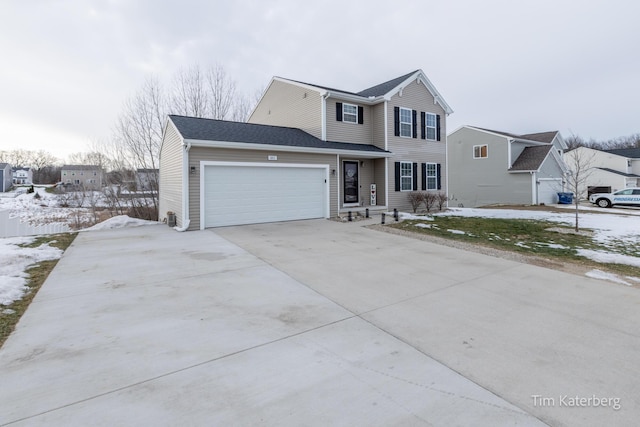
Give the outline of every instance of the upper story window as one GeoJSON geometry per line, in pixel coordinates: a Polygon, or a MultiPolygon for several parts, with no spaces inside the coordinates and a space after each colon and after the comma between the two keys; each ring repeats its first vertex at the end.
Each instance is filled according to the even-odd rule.
{"type": "Polygon", "coordinates": [[[426,140],[436,140],[437,120],[437,115],[430,113],[425,113],[426,140]]]}
{"type": "Polygon", "coordinates": [[[343,103],[343,121],[346,122],[353,123],[357,123],[358,113],[357,106],[355,105],[343,103]]]}
{"type": "Polygon", "coordinates": [[[400,191],[413,191],[413,168],[411,162],[400,162],[400,191]]]}
{"type": "Polygon", "coordinates": [[[488,156],[488,146],[489,145],[486,144],[482,145],[477,145],[473,146],[473,155],[474,159],[487,158],[488,156]]]}
{"type": "Polygon", "coordinates": [[[413,126],[412,115],[412,110],[400,107],[400,136],[405,137],[412,137],[412,130],[413,126]]]}
{"type": "Polygon", "coordinates": [[[336,102],[336,120],[340,122],[344,122],[356,124],[364,124],[364,107],[346,103],[336,102]]]}

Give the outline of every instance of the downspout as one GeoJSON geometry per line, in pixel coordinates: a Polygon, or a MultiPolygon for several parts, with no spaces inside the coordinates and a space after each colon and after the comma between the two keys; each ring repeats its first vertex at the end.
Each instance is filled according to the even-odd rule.
{"type": "Polygon", "coordinates": [[[188,141],[184,147],[183,160],[183,204],[183,222],[182,227],[174,227],[174,230],[181,232],[186,231],[189,227],[190,223],[189,214],[189,152],[192,144],[188,141]]]}

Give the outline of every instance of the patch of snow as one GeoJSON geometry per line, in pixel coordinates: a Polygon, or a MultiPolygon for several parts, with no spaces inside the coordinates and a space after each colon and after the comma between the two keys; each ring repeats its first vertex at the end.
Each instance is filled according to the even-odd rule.
{"type": "Polygon", "coordinates": [[[416,226],[414,227],[422,228],[426,228],[430,229],[432,228],[436,228],[434,224],[431,224],[419,223],[414,225],[416,226]]]}
{"type": "Polygon", "coordinates": [[[536,245],[545,247],[553,249],[569,249],[569,247],[559,244],[552,243],[538,242],[534,242],[536,245]]]}
{"type": "Polygon", "coordinates": [[[82,231],[91,231],[106,230],[122,228],[129,227],[133,227],[149,225],[158,225],[160,222],[154,221],[144,220],[130,217],[126,215],[120,215],[111,218],[95,225],[91,227],[81,230],[82,231]]]}
{"type": "Polygon", "coordinates": [[[466,234],[466,232],[460,230],[452,229],[448,229],[447,231],[453,234],[457,234],[462,235],[466,234]]]}
{"type": "Polygon", "coordinates": [[[523,243],[525,242],[517,242],[513,245],[520,247],[528,249],[531,249],[531,247],[525,244],[523,243]]]}
{"type": "Polygon", "coordinates": [[[605,280],[630,286],[633,285],[622,279],[618,276],[616,274],[604,272],[600,270],[594,269],[584,274],[588,277],[598,279],[605,280]]]}
{"type": "Polygon", "coordinates": [[[625,276],[626,279],[636,282],[640,283],[640,278],[631,276],[625,276]]]}
{"type": "Polygon", "coordinates": [[[628,265],[636,267],[640,267],[640,258],[626,255],[607,252],[601,251],[597,251],[584,249],[580,249],[576,251],[578,255],[585,257],[597,262],[604,263],[611,263],[628,265]]]}
{"type": "Polygon", "coordinates": [[[32,243],[35,239],[34,237],[21,237],[19,238],[10,238],[0,239],[0,305],[8,305],[22,297],[28,289],[26,285],[28,276],[24,271],[30,266],[42,261],[59,259],[63,252],[62,250],[45,244],[35,248],[28,248],[20,247],[19,245],[32,243]]]}

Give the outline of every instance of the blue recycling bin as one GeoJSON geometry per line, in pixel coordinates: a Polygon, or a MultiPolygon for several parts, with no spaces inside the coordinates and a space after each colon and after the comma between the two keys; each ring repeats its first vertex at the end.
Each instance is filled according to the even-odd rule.
{"type": "Polygon", "coordinates": [[[573,193],[569,193],[559,192],[558,194],[557,192],[558,198],[558,203],[561,204],[572,204],[574,195],[573,193]]]}

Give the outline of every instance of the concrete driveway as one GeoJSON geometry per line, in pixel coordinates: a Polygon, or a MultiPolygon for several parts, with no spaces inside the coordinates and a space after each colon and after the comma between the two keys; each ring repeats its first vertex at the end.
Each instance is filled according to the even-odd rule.
{"type": "Polygon", "coordinates": [[[362,228],[360,224],[316,220],[177,233],[163,226],[82,233],[65,254],[0,352],[0,425],[544,425],[634,425],[640,415],[637,359],[639,355],[637,290],[362,228]],[[612,409],[613,400],[595,408],[595,399],[620,399],[621,410],[612,409]],[[590,398],[590,404],[576,407],[575,397],[590,398]]]}

